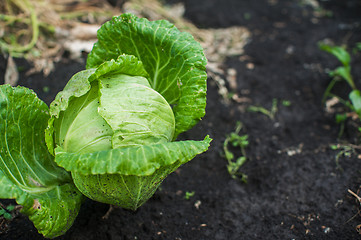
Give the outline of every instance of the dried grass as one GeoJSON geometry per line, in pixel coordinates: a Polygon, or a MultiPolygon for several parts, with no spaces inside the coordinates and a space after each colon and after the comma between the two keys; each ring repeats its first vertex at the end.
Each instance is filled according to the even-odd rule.
{"type": "MultiPolygon", "coordinates": [[[[122,9],[113,7],[105,0],[5,0],[0,3],[0,30],[0,45],[3,53],[7,52],[16,57],[24,57],[33,62],[34,67],[29,73],[42,71],[46,75],[52,71],[55,62],[60,60],[65,50],[69,51],[72,58],[78,59],[82,51],[90,51],[93,44],[96,40],[96,31],[100,25],[115,15],[119,15],[123,12],[131,12],[140,17],[145,17],[151,20],[166,19],[173,23],[182,31],[186,31],[192,34],[203,46],[208,60],[207,70],[209,75],[219,87],[219,92],[227,102],[229,94],[229,79],[235,79],[237,73],[224,69],[223,62],[228,57],[242,55],[244,46],[250,41],[251,34],[245,27],[234,27],[219,29],[200,29],[182,17],[185,10],[183,4],[176,4],[168,7],[158,0],[128,0],[123,4],[122,9]],[[232,72],[232,77],[227,73],[232,72]]],[[[232,88],[238,88],[232,80],[232,88]]]]}

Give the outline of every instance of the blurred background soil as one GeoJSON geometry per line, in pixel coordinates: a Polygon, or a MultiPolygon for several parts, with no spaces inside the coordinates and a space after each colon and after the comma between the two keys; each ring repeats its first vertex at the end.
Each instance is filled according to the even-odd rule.
{"type": "MultiPolygon", "coordinates": [[[[275,0],[242,1],[236,0],[169,0],[161,2],[153,0],[113,1],[90,0],[86,1],[30,0],[22,1],[8,0],[0,3],[0,47],[2,51],[0,58],[0,82],[28,87],[34,90],[42,100],[49,104],[74,73],[84,69],[87,54],[96,40],[96,31],[103,22],[123,12],[131,12],[152,20],[167,19],[184,31],[191,32],[204,47],[208,60],[208,91],[207,114],[199,124],[187,133],[181,135],[179,139],[203,139],[208,133],[214,140],[208,152],[204,153],[169,176],[156,193],[147,203],[135,212],[119,209],[113,210],[107,218],[103,218],[109,209],[108,205],[88,200],[84,202],[78,217],[69,231],[58,239],[275,239],[359,239],[358,226],[361,222],[359,211],[360,202],[347,189],[357,194],[361,183],[359,139],[359,120],[347,119],[343,135],[339,137],[340,125],[335,122],[335,114],[346,110],[338,105],[326,107],[321,103],[324,92],[330,81],[328,71],[339,65],[336,59],[318,48],[319,41],[345,46],[350,53],[361,39],[361,2],[357,0],[339,1],[293,0],[289,1],[275,0]],[[227,171],[227,162],[224,157],[223,146],[228,134],[234,131],[239,120],[244,126],[239,134],[248,135],[247,160],[238,172],[248,180],[233,179],[227,171]],[[272,112],[271,116],[257,112],[246,111],[251,106],[261,107],[272,112]],[[347,155],[338,154],[344,149],[332,150],[331,145],[349,146],[347,155]]],[[[12,221],[0,219],[0,239],[43,239],[26,216],[16,213],[12,221]]],[[[352,56],[352,72],[357,86],[361,88],[361,52],[355,52],[352,56]]],[[[334,89],[339,96],[346,96],[350,90],[346,84],[340,83],[334,89]]],[[[230,148],[236,156],[242,155],[239,148],[230,148]]],[[[12,200],[0,200],[3,205],[14,204],[12,200]]]]}

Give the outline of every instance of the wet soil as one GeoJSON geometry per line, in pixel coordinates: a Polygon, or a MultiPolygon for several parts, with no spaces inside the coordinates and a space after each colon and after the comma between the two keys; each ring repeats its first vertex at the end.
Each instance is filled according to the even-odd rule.
{"type": "MultiPolygon", "coordinates": [[[[201,28],[217,28],[233,26],[245,26],[252,34],[251,41],[246,45],[244,56],[229,57],[224,64],[223,69],[234,68],[237,72],[237,86],[234,92],[240,98],[249,100],[244,102],[231,101],[227,104],[219,94],[214,79],[209,78],[207,112],[203,120],[193,129],[179,138],[184,139],[201,139],[208,134],[214,139],[208,152],[204,153],[169,176],[151,199],[135,212],[116,208],[107,219],[102,219],[108,209],[108,205],[88,200],[84,203],[77,219],[71,229],[59,239],[198,239],[360,239],[356,226],[361,223],[361,218],[358,214],[359,204],[347,190],[358,191],[361,181],[361,163],[358,149],[349,157],[342,156],[336,161],[339,150],[332,150],[330,146],[337,143],[359,144],[358,120],[347,119],[344,134],[339,138],[340,125],[335,122],[335,113],[326,112],[321,103],[323,94],[330,80],[326,70],[338,67],[338,62],[331,56],[319,50],[317,43],[328,38],[338,45],[346,45],[351,51],[357,42],[361,42],[361,2],[356,0],[342,1],[319,1],[321,8],[316,10],[304,1],[276,1],[202,0],[196,1],[184,0],[186,9],[185,17],[201,28]],[[237,120],[245,124],[242,133],[249,135],[249,145],[246,149],[248,160],[239,170],[249,177],[247,183],[232,178],[227,171],[227,162],[221,155],[225,136],[234,130],[237,120]],[[261,113],[245,111],[247,106],[253,105],[271,109],[274,99],[278,100],[278,109],[273,120],[261,113]],[[185,199],[186,192],[194,192],[194,196],[185,199]],[[285,99],[290,105],[282,104],[285,99]]],[[[50,103],[72,74],[84,68],[84,59],[75,62],[64,59],[51,75],[45,78],[40,75],[22,76],[19,84],[34,89],[42,100],[50,103]]],[[[0,234],[0,239],[43,239],[25,216],[20,215],[8,223],[7,232],[0,234]]],[[[357,86],[361,89],[361,54],[356,52],[353,56],[352,71],[357,86]]],[[[344,98],[350,90],[346,84],[341,83],[336,86],[335,92],[344,98]]],[[[26,63],[19,60],[18,65],[28,67],[26,63]]],[[[236,155],[241,153],[238,149],[232,149],[236,155]]],[[[4,61],[0,62],[3,73],[4,61]]],[[[167,2],[175,3],[180,1],[173,0],[167,2]]]]}

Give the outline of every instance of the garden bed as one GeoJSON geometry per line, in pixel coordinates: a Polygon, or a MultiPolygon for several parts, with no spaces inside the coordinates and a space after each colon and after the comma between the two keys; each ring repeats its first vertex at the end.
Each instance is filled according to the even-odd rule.
{"type": "MultiPolygon", "coordinates": [[[[350,146],[359,144],[358,120],[347,119],[343,135],[339,138],[340,125],[335,122],[335,112],[327,111],[321,103],[324,92],[330,80],[326,70],[335,68],[339,63],[332,56],[319,50],[318,42],[328,39],[338,45],[346,45],[350,51],[361,38],[361,2],[356,0],[344,1],[321,1],[318,9],[309,1],[273,1],[205,0],[195,1],[185,0],[185,17],[197,26],[203,29],[242,26],[251,33],[242,55],[228,56],[220,67],[226,74],[217,76],[228,80],[233,76],[235,81],[226,81],[224,86],[229,92],[229,99],[219,93],[220,83],[210,75],[208,82],[208,100],[205,118],[190,131],[180,136],[181,139],[202,139],[208,134],[214,139],[209,150],[170,175],[151,199],[135,212],[116,208],[107,217],[103,218],[109,209],[108,205],[86,200],[81,209],[78,217],[69,231],[58,239],[247,239],[355,239],[360,236],[355,227],[361,223],[361,218],[358,214],[359,201],[347,191],[358,192],[361,181],[361,163],[358,149],[354,147],[351,156],[341,156],[336,162],[336,157],[340,150],[332,150],[331,146],[340,143],[350,146]],[[223,156],[223,144],[228,134],[234,131],[238,121],[243,122],[242,135],[248,135],[247,160],[240,170],[247,178],[247,183],[231,177],[227,170],[227,162],[223,156]],[[276,103],[277,98],[277,108],[273,118],[259,112],[246,111],[249,106],[257,106],[270,110],[276,103]]],[[[45,78],[40,74],[25,75],[21,73],[19,84],[33,89],[44,102],[50,103],[72,75],[85,68],[85,60],[73,61],[64,57],[56,66],[55,71],[45,78]]],[[[1,222],[0,239],[43,239],[26,216],[19,215],[10,221],[1,222]]],[[[351,65],[356,85],[361,86],[361,53],[355,53],[351,65]]],[[[335,89],[339,95],[345,96],[350,90],[346,84],[338,84],[335,89]]],[[[24,68],[30,67],[26,61],[19,59],[16,64],[24,68]]],[[[231,148],[237,157],[242,153],[238,148],[231,148]]],[[[3,74],[5,62],[2,58],[0,69],[3,74]]],[[[169,4],[180,2],[172,0],[169,4]]]]}

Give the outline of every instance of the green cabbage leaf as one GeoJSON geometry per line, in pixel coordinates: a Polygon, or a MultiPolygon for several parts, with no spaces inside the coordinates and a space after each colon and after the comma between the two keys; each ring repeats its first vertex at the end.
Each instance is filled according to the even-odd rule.
{"type": "Polygon", "coordinates": [[[181,133],[186,131],[193,127],[205,114],[206,98],[206,82],[207,76],[205,69],[207,61],[202,47],[189,33],[181,32],[172,24],[165,20],[150,21],[144,18],[139,18],[132,14],[127,13],[115,18],[104,24],[98,31],[98,41],[94,46],[87,60],[87,69],[94,68],[111,59],[117,59],[119,55],[123,54],[134,55],[143,63],[145,69],[149,75],[149,82],[152,88],[158,92],[173,106],[173,110],[175,117],[175,130],[174,139],[181,133]]]}
{"type": "Polygon", "coordinates": [[[48,108],[46,104],[37,98],[36,94],[27,88],[19,87],[14,88],[8,85],[0,85],[0,92],[0,193],[0,198],[15,199],[19,205],[23,205],[22,212],[29,216],[40,233],[46,237],[51,238],[64,234],[69,229],[78,213],[80,206],[83,197],[73,183],[69,173],[55,163],[53,157],[48,151],[45,144],[44,132],[49,118],[48,108]]]}

